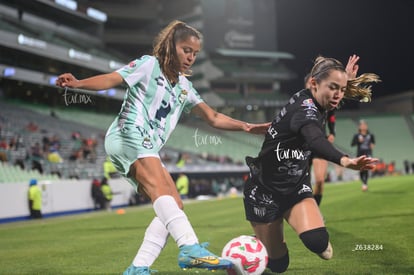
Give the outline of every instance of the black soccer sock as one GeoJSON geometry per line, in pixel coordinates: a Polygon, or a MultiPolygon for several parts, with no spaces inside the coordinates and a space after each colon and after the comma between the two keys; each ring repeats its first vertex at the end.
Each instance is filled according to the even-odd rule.
{"type": "Polygon", "coordinates": [[[361,171],[360,174],[360,178],[363,183],[363,184],[367,185],[368,181],[368,171],[361,171]]]}
{"type": "Polygon", "coordinates": [[[322,194],[316,194],[315,193],[314,198],[318,206],[320,205],[322,198],[322,194]]]}
{"type": "Polygon", "coordinates": [[[280,273],[282,273],[286,271],[289,265],[289,254],[288,252],[282,257],[277,259],[273,259],[269,258],[268,261],[267,267],[273,272],[280,273]]]}

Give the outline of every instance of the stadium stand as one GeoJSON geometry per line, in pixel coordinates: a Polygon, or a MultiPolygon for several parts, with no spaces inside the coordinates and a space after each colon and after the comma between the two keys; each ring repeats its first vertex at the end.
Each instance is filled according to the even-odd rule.
{"type": "MultiPolygon", "coordinates": [[[[200,29],[207,36],[212,27],[211,20],[206,20],[209,1],[193,1],[162,1],[162,6],[156,1],[128,1],[128,5],[107,1],[78,1],[83,5],[92,5],[108,14],[107,23],[86,16],[84,6],[75,11],[61,6],[55,1],[35,1],[17,0],[13,1],[0,1],[0,51],[0,69],[3,73],[0,79],[1,138],[20,137],[24,146],[19,149],[0,153],[0,157],[7,159],[1,166],[1,180],[7,175],[9,181],[20,180],[20,176],[26,179],[33,173],[30,168],[32,160],[26,156],[34,143],[43,141],[44,136],[51,137],[57,135],[60,143],[59,153],[64,162],[51,164],[49,160],[41,160],[43,176],[87,178],[102,174],[102,163],[106,156],[103,149],[103,136],[119,107],[125,91],[117,90],[116,97],[104,93],[93,99],[95,104],[84,106],[66,106],[61,91],[56,89],[53,79],[58,73],[71,72],[80,77],[112,71],[133,58],[149,52],[155,34],[172,18],[178,18],[200,29]],[[97,138],[96,151],[85,160],[69,161],[75,147],[79,149],[79,139],[72,137],[75,132],[83,138],[97,138]],[[25,170],[16,173],[15,162],[23,159],[25,170]],[[38,131],[29,131],[25,128],[31,122],[38,126],[38,131]],[[16,99],[27,103],[17,105],[11,101],[16,99]],[[124,26],[137,26],[130,31],[124,26]]],[[[296,77],[284,64],[285,60],[294,59],[293,55],[277,51],[277,47],[267,48],[270,43],[262,43],[261,47],[248,50],[215,48],[210,44],[226,42],[222,36],[206,41],[206,50],[200,53],[194,68],[193,84],[202,96],[207,90],[221,102],[219,111],[235,109],[231,116],[253,122],[261,122],[271,120],[280,107],[285,104],[288,95],[281,90],[281,83],[296,77]]],[[[189,154],[193,163],[212,171],[223,170],[224,164],[243,164],[245,155],[256,155],[260,149],[262,137],[233,132],[218,132],[198,120],[188,121],[184,119],[173,134],[162,153],[167,165],[174,167],[174,162],[181,153],[189,154]]],[[[396,161],[397,169],[401,169],[402,161],[413,156],[413,115],[395,116],[374,115],[365,118],[377,139],[377,146],[374,152],[377,157],[383,157],[387,161],[396,161]]],[[[338,114],[336,144],[347,153],[354,154],[355,148],[350,148],[350,140],[356,129],[356,121],[364,114],[356,112],[350,117],[341,116],[341,110],[338,114]]],[[[252,18],[268,20],[263,16],[254,17],[252,13],[252,18]]],[[[270,11],[270,20],[274,20],[274,12],[270,11]]],[[[212,9],[211,17],[219,11],[212,9]]],[[[271,32],[262,31],[269,36],[271,32]]]]}
{"type": "MultiPolygon", "coordinates": [[[[1,128],[0,137],[8,141],[17,136],[21,143],[18,150],[7,150],[7,159],[2,166],[3,170],[11,170],[3,174],[2,182],[26,181],[35,175],[38,179],[74,178],[81,179],[99,177],[103,175],[102,165],[106,157],[103,146],[105,132],[115,115],[93,113],[73,107],[54,109],[53,116],[50,115],[50,107],[42,105],[25,103],[14,101],[1,101],[0,105],[1,111],[1,128]],[[53,159],[47,157],[49,152],[44,148],[45,138],[52,139],[56,137],[60,143],[58,152],[62,160],[54,163],[53,159]],[[96,148],[86,157],[74,157],[74,152],[83,148],[84,142],[89,136],[96,140],[96,148]],[[36,143],[40,144],[44,152],[43,157],[36,158],[31,152],[36,143]],[[38,160],[41,167],[41,173],[33,171],[33,160],[38,160]],[[23,167],[18,178],[16,176],[16,163],[21,163],[23,167]]],[[[242,133],[217,133],[204,126],[197,128],[192,125],[179,125],[164,149],[160,152],[164,162],[174,168],[174,164],[179,154],[185,154],[189,156],[188,164],[199,169],[207,164],[211,166],[210,172],[219,169],[225,169],[224,164],[242,164],[245,154],[255,154],[257,150],[256,144],[260,143],[260,137],[249,137],[242,133]]]]}
{"type": "Polygon", "coordinates": [[[4,174],[3,182],[21,180],[25,181],[34,176],[40,179],[62,177],[69,178],[73,177],[80,178],[100,177],[102,174],[102,165],[100,165],[106,157],[102,146],[103,131],[90,126],[73,122],[30,110],[18,105],[1,102],[0,107],[2,111],[1,116],[1,130],[0,137],[8,142],[14,138],[19,140],[18,146],[7,150],[7,159],[2,166],[4,170],[10,170],[10,172],[4,174]],[[40,145],[41,154],[36,156],[32,150],[36,144],[40,145]],[[81,150],[83,155],[76,159],[72,158],[75,150],[81,150]],[[97,146],[88,146],[87,142],[92,139],[97,140],[97,146]],[[20,170],[16,170],[16,165],[20,165],[20,170]],[[32,172],[37,169],[38,172],[32,172]],[[74,136],[75,132],[78,136],[74,136]]]}

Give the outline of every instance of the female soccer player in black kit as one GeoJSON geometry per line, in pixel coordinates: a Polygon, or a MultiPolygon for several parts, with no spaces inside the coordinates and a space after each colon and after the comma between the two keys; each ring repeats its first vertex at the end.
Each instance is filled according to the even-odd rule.
{"type": "Polygon", "coordinates": [[[293,95],[287,104],[274,119],[267,133],[259,155],[255,158],[246,157],[246,161],[250,169],[251,175],[244,188],[244,202],[246,219],[250,221],[256,235],[264,244],[267,249],[269,257],[268,268],[274,272],[284,272],[289,264],[288,248],[284,240],[283,225],[284,218],[296,232],[306,247],[324,259],[331,259],[333,252],[320,210],[313,197],[310,180],[309,159],[312,153],[320,157],[350,169],[359,170],[373,169],[377,160],[366,156],[351,158],[336,149],[326,138],[322,124],[326,111],[336,109],[343,98],[361,99],[363,101],[370,100],[371,91],[370,87],[363,84],[380,81],[376,74],[365,74],[350,80],[344,67],[337,59],[318,57],[311,71],[311,87],[300,91],[293,95]]]}
{"type": "MultiPolygon", "coordinates": [[[[375,145],[375,136],[371,133],[368,131],[368,127],[367,123],[363,120],[362,119],[359,123],[358,133],[354,135],[351,144],[351,146],[357,146],[357,156],[361,156],[364,155],[368,156],[372,156],[372,151],[375,145]]],[[[360,178],[362,182],[362,191],[367,191],[368,189],[368,179],[369,175],[368,171],[364,170],[365,171],[360,171],[360,178]]]]}

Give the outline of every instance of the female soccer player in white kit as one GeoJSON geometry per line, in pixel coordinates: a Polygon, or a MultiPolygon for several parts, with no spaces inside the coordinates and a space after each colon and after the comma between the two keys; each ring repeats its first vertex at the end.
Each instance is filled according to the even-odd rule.
{"type": "Polygon", "coordinates": [[[195,29],[180,21],[173,21],[158,34],[152,56],[145,55],[114,72],[79,80],[69,73],[61,74],[56,81],[58,86],[96,90],[108,89],[126,83],[128,88],[121,110],[107,132],[105,140],[105,149],[117,169],[137,190],[150,198],[156,215],[146,230],[144,240],[134,260],[124,273],[127,275],[152,273],[150,267],[166,244],[168,235],[172,236],[180,249],[178,263],[181,268],[192,268],[225,269],[231,266],[231,262],[220,258],[206,249],[204,245],[200,245],[197,237],[183,209],[183,205],[172,178],[160,161],[159,151],[166,142],[174,129],[183,111],[192,113],[199,116],[211,126],[220,129],[258,134],[264,134],[270,123],[251,124],[231,118],[212,109],[203,101],[186,76],[190,74],[190,69],[201,49],[202,35],[195,29]]]}

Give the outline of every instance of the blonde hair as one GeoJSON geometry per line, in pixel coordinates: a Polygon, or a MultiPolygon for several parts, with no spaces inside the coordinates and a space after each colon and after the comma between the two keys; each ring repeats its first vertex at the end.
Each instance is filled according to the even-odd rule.
{"type": "Polygon", "coordinates": [[[367,102],[371,101],[372,92],[371,87],[371,85],[366,85],[369,83],[379,82],[381,81],[378,75],[371,73],[365,73],[354,79],[349,79],[347,85],[347,87],[344,98],[351,99],[355,99],[360,101],[361,102],[367,102]]]}
{"type": "MultiPolygon", "coordinates": [[[[199,31],[183,22],[178,20],[173,20],[170,24],[160,31],[154,41],[153,54],[158,60],[160,64],[162,70],[164,74],[170,82],[174,82],[177,80],[179,73],[178,71],[179,63],[175,47],[177,42],[185,40],[190,37],[193,36],[200,40],[202,43],[202,35],[199,31]]],[[[191,70],[189,70],[184,73],[184,75],[191,75],[191,70]]]]}
{"type": "MultiPolygon", "coordinates": [[[[381,81],[378,75],[371,73],[365,73],[353,79],[348,79],[345,93],[344,98],[348,99],[357,100],[361,102],[367,102],[371,101],[372,92],[370,83],[377,82],[381,81]]],[[[312,69],[310,74],[318,83],[322,80],[326,78],[330,75],[331,70],[336,70],[341,71],[347,73],[343,64],[339,61],[333,58],[327,58],[322,56],[318,56],[315,60],[314,65],[312,69]]]]}

